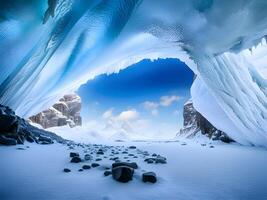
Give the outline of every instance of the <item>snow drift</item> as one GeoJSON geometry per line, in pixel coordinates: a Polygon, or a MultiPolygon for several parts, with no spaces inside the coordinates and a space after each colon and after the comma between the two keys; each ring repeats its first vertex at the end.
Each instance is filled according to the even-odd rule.
{"type": "Polygon", "coordinates": [[[235,140],[243,144],[250,144],[267,146],[267,70],[265,61],[267,50],[265,38],[267,34],[267,2],[263,0],[190,0],[186,1],[182,0],[117,0],[113,1],[99,0],[57,0],[48,2],[56,2],[56,7],[51,8],[47,6],[46,2],[26,1],[1,2],[0,17],[0,64],[1,68],[0,81],[0,103],[11,106],[19,115],[27,117],[52,105],[53,101],[68,92],[75,90],[83,83],[99,74],[117,72],[122,69],[145,58],[155,59],[169,57],[178,58],[186,63],[198,76],[192,88],[193,101],[197,110],[219,129],[225,132],[235,140]]]}

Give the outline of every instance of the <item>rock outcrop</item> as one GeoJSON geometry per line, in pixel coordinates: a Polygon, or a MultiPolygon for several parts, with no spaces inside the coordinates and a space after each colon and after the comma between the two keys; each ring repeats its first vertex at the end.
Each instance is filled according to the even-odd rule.
{"type": "Polygon", "coordinates": [[[0,144],[3,145],[11,145],[22,144],[26,141],[31,142],[29,143],[35,142],[39,144],[51,144],[55,141],[62,143],[65,141],[64,139],[51,132],[46,131],[38,128],[30,124],[25,120],[24,119],[17,116],[14,111],[13,111],[8,107],[0,104],[0,144]]]}
{"type": "Polygon", "coordinates": [[[214,127],[208,120],[204,117],[194,108],[193,103],[190,99],[189,101],[185,103],[183,113],[184,122],[183,127],[177,135],[179,136],[183,136],[187,138],[193,138],[199,132],[213,140],[220,140],[227,143],[233,142],[233,140],[223,132],[214,127]]]}
{"type": "Polygon", "coordinates": [[[38,114],[31,117],[29,119],[34,123],[40,124],[43,128],[47,128],[60,126],[69,125],[71,128],[75,126],[80,126],[82,123],[82,119],[80,115],[81,107],[81,99],[78,95],[74,94],[67,94],[69,95],[64,95],[64,97],[62,98],[50,108],[39,113],[38,114]]]}

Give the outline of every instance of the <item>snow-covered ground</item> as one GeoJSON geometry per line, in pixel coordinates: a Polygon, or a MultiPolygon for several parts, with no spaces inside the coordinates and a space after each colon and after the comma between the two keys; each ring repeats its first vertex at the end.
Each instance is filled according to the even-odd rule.
{"type": "MultiPolygon", "coordinates": [[[[31,147],[24,150],[18,150],[18,146],[6,147],[0,146],[0,200],[52,200],[56,199],[69,200],[150,200],[184,200],[182,199],[211,200],[227,199],[258,200],[267,199],[267,150],[262,148],[240,146],[235,144],[226,145],[222,144],[216,144],[214,148],[210,148],[209,145],[203,146],[199,143],[186,141],[188,145],[180,145],[184,142],[164,141],[159,142],[145,141],[142,142],[126,142],[108,143],[115,145],[125,145],[123,146],[136,145],[139,149],[149,151],[149,153],[158,153],[163,156],[167,157],[167,164],[148,164],[143,162],[143,158],[130,159],[137,162],[140,168],[135,171],[134,179],[130,182],[126,183],[120,183],[113,180],[111,176],[105,177],[103,175],[104,170],[100,167],[80,172],[77,171],[86,162],[74,164],[69,162],[69,152],[74,150],[69,150],[67,146],[56,144],[44,146],[33,144],[25,144],[31,147]],[[141,179],[142,170],[153,171],[158,175],[158,182],[154,184],[143,183],[141,179]],[[73,171],[69,173],[64,173],[62,168],[69,168],[73,171]]],[[[111,160],[108,159],[98,162],[103,166],[111,164],[111,160]]],[[[74,151],[79,151],[82,157],[84,150],[80,147],[74,151]]],[[[128,150],[134,153],[136,150],[128,150]]]]}

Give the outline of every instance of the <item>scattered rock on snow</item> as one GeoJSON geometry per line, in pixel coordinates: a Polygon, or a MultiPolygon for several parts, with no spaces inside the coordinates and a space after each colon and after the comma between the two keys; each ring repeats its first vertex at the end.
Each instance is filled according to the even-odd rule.
{"type": "Polygon", "coordinates": [[[14,139],[5,137],[6,136],[0,135],[0,144],[5,145],[16,145],[17,143],[18,142],[14,139]]]}
{"type": "Polygon", "coordinates": [[[125,183],[131,180],[132,180],[133,175],[134,173],[134,169],[130,167],[126,166],[120,166],[112,168],[112,175],[113,179],[115,179],[117,181],[125,183]]]}
{"type": "Polygon", "coordinates": [[[100,166],[98,163],[93,163],[90,165],[94,168],[100,166]]]}
{"type": "Polygon", "coordinates": [[[91,169],[91,166],[89,165],[83,165],[82,167],[84,170],[91,169]]]}
{"type": "Polygon", "coordinates": [[[108,176],[112,174],[112,172],[110,171],[105,171],[104,174],[104,176],[108,176]]]}
{"type": "Polygon", "coordinates": [[[65,169],[63,171],[67,173],[71,172],[71,170],[67,168],[63,168],[65,169]]]}
{"type": "Polygon", "coordinates": [[[143,173],[142,178],[143,182],[157,183],[155,182],[157,182],[157,178],[155,173],[153,172],[145,172],[147,173],[143,173]]]}
{"type": "Polygon", "coordinates": [[[75,152],[70,152],[70,156],[71,158],[77,156],[75,157],[79,157],[79,153],[75,152]]]}
{"type": "Polygon", "coordinates": [[[75,156],[71,159],[71,163],[78,163],[82,161],[80,157],[76,156],[75,156]]]}

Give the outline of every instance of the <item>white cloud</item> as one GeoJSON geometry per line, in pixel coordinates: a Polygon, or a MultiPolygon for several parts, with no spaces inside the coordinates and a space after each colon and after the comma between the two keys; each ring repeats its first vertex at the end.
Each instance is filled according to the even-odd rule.
{"type": "Polygon", "coordinates": [[[160,105],[166,107],[170,106],[172,103],[177,101],[181,98],[178,96],[172,95],[174,96],[162,96],[160,99],[160,105]]]}
{"type": "Polygon", "coordinates": [[[157,116],[159,113],[158,109],[157,109],[159,106],[159,104],[155,102],[149,101],[145,101],[143,104],[144,108],[150,111],[153,116],[157,116]]]}
{"type": "Polygon", "coordinates": [[[127,110],[120,113],[116,118],[121,121],[131,121],[137,119],[139,117],[139,113],[134,109],[130,110],[127,110]]]}
{"type": "Polygon", "coordinates": [[[145,109],[149,110],[153,116],[155,116],[159,115],[159,111],[158,108],[161,107],[167,107],[171,105],[173,103],[179,100],[181,98],[178,96],[173,95],[171,96],[164,96],[160,97],[160,98],[159,102],[147,101],[146,101],[141,105],[143,105],[145,109]]]}
{"type": "Polygon", "coordinates": [[[105,119],[108,119],[112,117],[113,115],[113,108],[111,108],[109,109],[103,113],[102,117],[105,119]]]}
{"type": "Polygon", "coordinates": [[[156,103],[151,101],[145,101],[143,104],[146,109],[151,110],[158,108],[159,104],[156,103]]]}

